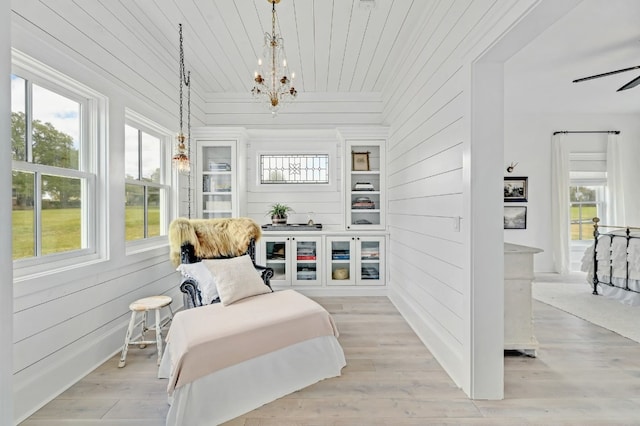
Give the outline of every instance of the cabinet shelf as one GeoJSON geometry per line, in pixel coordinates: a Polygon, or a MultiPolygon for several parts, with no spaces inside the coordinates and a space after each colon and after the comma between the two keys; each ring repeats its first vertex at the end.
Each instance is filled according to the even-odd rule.
{"type": "Polygon", "coordinates": [[[380,195],[381,193],[382,192],[377,190],[375,191],[360,191],[352,190],[351,193],[353,195],[363,195],[361,196],[370,195],[380,195]]]}
{"type": "Polygon", "coordinates": [[[209,171],[207,170],[202,172],[203,175],[231,175],[232,173],[232,171],[209,171]]]}
{"type": "Polygon", "coordinates": [[[383,139],[374,138],[370,140],[359,138],[351,140],[345,139],[345,158],[347,159],[344,190],[345,204],[345,229],[350,230],[372,230],[385,228],[386,189],[384,168],[385,164],[385,143],[383,139]]]}

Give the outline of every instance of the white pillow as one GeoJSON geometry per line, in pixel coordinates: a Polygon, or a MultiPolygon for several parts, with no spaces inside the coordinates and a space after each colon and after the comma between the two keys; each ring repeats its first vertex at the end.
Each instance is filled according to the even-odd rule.
{"type": "Polygon", "coordinates": [[[197,263],[184,264],[180,264],[177,269],[185,278],[189,278],[195,280],[200,291],[203,305],[208,305],[219,296],[214,277],[206,266],[201,262],[195,262],[197,263]]]}
{"type": "Polygon", "coordinates": [[[242,256],[226,259],[204,259],[202,261],[214,276],[220,298],[223,305],[229,305],[237,301],[248,297],[271,292],[271,291],[264,283],[260,275],[254,266],[248,254],[242,256]]]}

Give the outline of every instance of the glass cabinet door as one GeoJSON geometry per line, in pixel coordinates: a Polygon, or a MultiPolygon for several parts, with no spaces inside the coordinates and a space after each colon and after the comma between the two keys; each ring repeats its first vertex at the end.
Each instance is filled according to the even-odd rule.
{"type": "Polygon", "coordinates": [[[289,246],[287,239],[275,240],[268,240],[264,242],[265,248],[265,266],[273,269],[274,274],[270,281],[275,284],[282,284],[289,281],[289,271],[287,265],[289,246]]]}
{"type": "Polygon", "coordinates": [[[382,266],[381,262],[382,250],[382,240],[377,238],[371,238],[361,237],[357,239],[358,248],[359,274],[357,284],[364,285],[379,285],[383,284],[382,266]]]}
{"type": "Polygon", "coordinates": [[[201,198],[200,202],[202,218],[226,218],[234,216],[234,174],[233,165],[234,163],[232,145],[207,145],[206,142],[202,144],[199,158],[201,171],[201,198]]]}
{"type": "Polygon", "coordinates": [[[328,251],[328,271],[327,284],[332,285],[352,285],[356,281],[353,273],[354,249],[354,239],[350,237],[336,237],[327,239],[328,251]]]}
{"type": "Polygon", "coordinates": [[[299,238],[295,237],[291,239],[295,244],[295,273],[294,284],[301,285],[316,285],[321,283],[321,272],[319,266],[319,257],[321,242],[321,238],[317,237],[299,238]]]}

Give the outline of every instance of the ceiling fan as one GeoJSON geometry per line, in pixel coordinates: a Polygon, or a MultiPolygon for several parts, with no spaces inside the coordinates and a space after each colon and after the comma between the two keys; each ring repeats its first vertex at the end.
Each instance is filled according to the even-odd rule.
{"type": "MultiPolygon", "coordinates": [[[[636,66],[623,69],[617,70],[595,75],[577,79],[572,81],[575,83],[589,80],[608,76],[620,73],[637,69],[640,69],[640,65],[636,66]]],[[[621,91],[629,89],[638,86],[640,83],[640,76],[638,76],[621,87],[616,91],[621,91]]]]}

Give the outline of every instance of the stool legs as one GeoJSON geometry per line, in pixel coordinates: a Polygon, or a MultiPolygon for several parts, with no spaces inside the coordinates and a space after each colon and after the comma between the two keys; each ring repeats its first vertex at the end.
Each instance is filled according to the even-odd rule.
{"type": "Polygon", "coordinates": [[[160,309],[155,309],[155,319],[156,323],[155,323],[157,351],[157,365],[159,366],[161,362],[162,352],[162,334],[161,329],[162,325],[161,322],[160,309]]]}
{"type": "MultiPolygon", "coordinates": [[[[149,329],[147,316],[149,311],[139,311],[133,310],[131,313],[131,317],[128,328],[126,333],[125,340],[118,366],[120,368],[124,367],[126,363],[126,357],[129,344],[138,344],[141,349],[146,347],[147,344],[156,344],[157,348],[157,365],[160,365],[161,362],[163,346],[162,341],[162,329],[163,325],[161,321],[161,308],[153,309],[155,312],[155,326],[154,328],[156,336],[155,342],[151,340],[145,340],[145,334],[149,329]],[[136,315],[138,312],[142,314],[141,329],[141,340],[133,342],[131,340],[136,324],[136,315]]],[[[170,311],[170,319],[166,322],[170,322],[173,317],[173,312],[169,304],[168,306],[170,311]]]]}
{"type": "MultiPolygon", "coordinates": [[[[143,311],[142,314],[141,336],[141,341],[145,341],[145,334],[147,330],[148,332],[147,321],[147,317],[148,311],[143,311]]],[[[142,343],[138,345],[140,349],[142,349],[146,348],[146,344],[142,343]]]]}
{"type": "Polygon", "coordinates": [[[132,310],[131,317],[127,331],[125,337],[125,339],[118,367],[121,368],[125,366],[125,361],[130,339],[135,325],[136,312],[132,310]]]}

